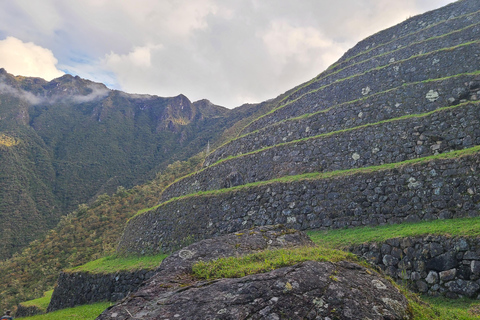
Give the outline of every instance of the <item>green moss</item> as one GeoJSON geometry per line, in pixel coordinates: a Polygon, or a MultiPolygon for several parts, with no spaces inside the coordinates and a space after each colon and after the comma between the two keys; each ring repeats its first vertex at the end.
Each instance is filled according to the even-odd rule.
{"type": "Polygon", "coordinates": [[[339,229],[323,231],[309,231],[307,232],[310,237],[316,244],[330,248],[340,249],[344,249],[354,245],[372,242],[383,242],[389,239],[395,238],[412,237],[428,234],[451,236],[457,236],[480,237],[480,216],[473,218],[464,218],[441,220],[425,221],[414,223],[405,223],[392,225],[378,226],[370,226],[346,229],[339,229]]]}
{"type": "Polygon", "coordinates": [[[233,257],[223,258],[207,262],[198,262],[192,268],[194,276],[203,279],[234,278],[243,277],[247,275],[266,272],[283,267],[293,265],[305,261],[327,261],[336,262],[344,260],[355,261],[359,262],[355,255],[343,251],[319,247],[304,247],[300,248],[294,248],[263,251],[240,257],[233,257]]]}
{"type": "Polygon", "coordinates": [[[32,306],[36,307],[41,310],[46,311],[47,308],[50,302],[52,294],[53,294],[53,289],[49,291],[45,292],[42,298],[40,298],[24,302],[21,303],[22,306],[27,307],[32,307],[32,306]]]}
{"type": "Polygon", "coordinates": [[[145,256],[138,257],[134,256],[123,257],[117,256],[111,256],[98,259],[77,267],[65,270],[65,272],[86,272],[96,274],[105,274],[123,271],[131,271],[129,272],[145,269],[153,270],[160,265],[160,263],[169,255],[163,254],[159,254],[161,255],[145,256]]]}
{"type": "Polygon", "coordinates": [[[106,309],[113,304],[109,302],[101,302],[99,303],[80,306],[73,308],[64,309],[53,312],[46,314],[27,317],[21,318],[27,320],[77,320],[92,320],[96,318],[106,309]]]}

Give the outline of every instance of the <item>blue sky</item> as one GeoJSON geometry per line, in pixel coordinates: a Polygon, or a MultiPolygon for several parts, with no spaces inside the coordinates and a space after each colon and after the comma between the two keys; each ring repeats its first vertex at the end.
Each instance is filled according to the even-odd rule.
{"type": "Polygon", "coordinates": [[[347,50],[365,37],[402,21],[411,16],[435,9],[452,2],[448,0],[339,0],[333,1],[315,0],[141,0],[0,0],[0,66],[15,75],[36,76],[50,80],[61,75],[65,72],[105,84],[111,88],[133,93],[144,93],[162,96],[173,96],[183,93],[193,101],[205,98],[217,104],[232,108],[245,103],[260,102],[274,97],[297,85],[314,77],[334,62],[347,50]]]}

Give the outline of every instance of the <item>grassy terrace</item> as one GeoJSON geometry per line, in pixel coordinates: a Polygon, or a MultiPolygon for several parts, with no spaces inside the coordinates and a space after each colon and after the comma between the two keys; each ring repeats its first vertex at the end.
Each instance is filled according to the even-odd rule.
{"type": "MultiPolygon", "coordinates": [[[[392,88],[387,90],[374,93],[368,95],[354,100],[349,101],[334,105],[322,110],[312,113],[308,113],[298,116],[282,120],[275,123],[247,133],[238,135],[236,138],[229,140],[222,144],[217,148],[214,151],[221,148],[234,141],[251,135],[256,134],[267,129],[267,128],[277,126],[289,121],[295,121],[304,119],[328,112],[336,108],[359,102],[364,101],[376,96],[385,94],[394,91],[398,90],[405,87],[416,85],[423,83],[437,82],[460,77],[465,76],[474,76],[480,74],[480,70],[477,71],[465,73],[444,77],[409,83],[405,83],[400,86],[392,88]]],[[[255,120],[249,123],[246,127],[255,121],[261,118],[261,116],[255,120]]],[[[272,111],[264,115],[266,115],[272,112],[277,109],[272,109],[272,111]]]]}
{"type": "Polygon", "coordinates": [[[317,244],[327,248],[338,249],[345,249],[353,245],[372,242],[382,242],[388,239],[406,237],[413,237],[427,234],[451,236],[452,237],[459,236],[480,237],[480,217],[474,218],[467,218],[443,220],[426,221],[415,223],[409,223],[371,227],[364,227],[345,229],[339,229],[324,231],[309,231],[307,232],[311,239],[317,244]]]}
{"type": "Polygon", "coordinates": [[[256,182],[230,188],[221,189],[197,192],[192,194],[176,197],[152,207],[139,210],[130,220],[140,215],[175,201],[180,201],[188,198],[202,196],[213,196],[230,192],[235,192],[241,190],[246,190],[252,187],[267,185],[275,183],[288,183],[307,180],[316,180],[350,176],[355,174],[370,173],[380,171],[396,169],[404,166],[424,163],[438,159],[452,159],[476,154],[480,152],[480,146],[476,146],[471,148],[443,153],[426,157],[408,160],[400,162],[367,167],[333,171],[327,172],[317,172],[291,176],[285,176],[280,178],[269,180],[256,182]]]}
{"type": "Polygon", "coordinates": [[[326,88],[347,80],[356,78],[364,75],[372,71],[376,71],[384,69],[393,65],[399,64],[416,58],[423,57],[434,54],[440,52],[453,50],[462,47],[480,43],[480,41],[472,41],[464,43],[452,47],[448,47],[436,50],[426,53],[422,54],[414,55],[406,59],[396,61],[392,63],[367,70],[361,73],[356,74],[345,78],[339,79],[326,85],[320,87],[307,92],[294,99],[287,102],[275,108],[256,119],[249,123],[245,128],[249,127],[250,125],[259,120],[301,99],[310,94],[317,92],[326,88]]]}
{"type": "MultiPolygon", "coordinates": [[[[343,71],[352,67],[363,63],[369,61],[403,50],[412,46],[420,44],[424,44],[428,42],[441,39],[448,36],[453,35],[460,32],[465,31],[479,25],[479,23],[473,23],[463,28],[452,31],[444,34],[419,41],[410,43],[406,46],[403,46],[397,49],[374,56],[364,60],[359,61],[332,72],[323,75],[323,73],[319,75],[310,81],[309,81],[307,85],[303,86],[295,91],[290,96],[296,92],[314,83],[327,78],[328,77],[337,74],[342,71],[343,71]]],[[[281,100],[284,101],[289,98],[288,96],[281,100]]]]}
{"type": "MultiPolygon", "coordinates": [[[[277,147],[293,145],[300,142],[318,139],[361,129],[373,126],[377,126],[382,124],[416,118],[421,118],[426,117],[439,112],[451,110],[467,105],[472,104],[479,105],[480,102],[470,102],[470,101],[451,106],[443,107],[436,109],[432,111],[420,114],[408,114],[400,117],[392,118],[373,123],[369,123],[362,125],[358,126],[325,133],[318,135],[290,141],[289,142],[279,143],[275,145],[269,146],[239,155],[231,156],[221,159],[214,163],[208,167],[212,167],[229,160],[246,156],[254,154],[277,147]]],[[[196,173],[206,170],[204,168],[196,173]]]]}
{"type": "MultiPolygon", "coordinates": [[[[285,101],[290,96],[294,94],[304,88],[314,83],[340,71],[350,67],[378,57],[384,56],[390,53],[410,47],[412,45],[423,43],[435,39],[443,38],[442,37],[467,29],[477,24],[473,24],[466,27],[459,29],[453,31],[439,36],[435,36],[430,38],[425,39],[421,41],[413,42],[408,45],[395,50],[390,51],[368,58],[369,59],[360,60],[354,63],[332,72],[323,72],[311,80],[305,83],[298,87],[289,95],[283,98],[281,102],[285,101]]],[[[480,10],[475,12],[459,16],[452,19],[443,20],[439,22],[429,26],[395,39],[378,45],[367,50],[361,52],[343,61],[332,64],[326,71],[332,70],[334,68],[347,63],[353,59],[360,56],[364,55],[372,51],[408,37],[419,33],[444,23],[448,21],[452,21],[457,19],[471,16],[480,13],[480,10]]]]}
{"type": "Polygon", "coordinates": [[[35,307],[45,312],[50,302],[52,294],[53,294],[53,290],[51,290],[44,293],[43,297],[36,299],[24,302],[21,303],[22,306],[27,307],[35,307]]]}
{"type": "Polygon", "coordinates": [[[145,256],[136,257],[136,256],[121,257],[117,256],[111,256],[98,259],[74,268],[65,270],[65,272],[86,272],[96,274],[103,274],[119,272],[131,272],[144,269],[152,270],[158,267],[163,260],[168,256],[162,253],[161,255],[145,256]]]}
{"type": "Polygon", "coordinates": [[[113,304],[109,302],[101,302],[97,303],[88,305],[84,305],[72,308],[64,309],[53,312],[47,314],[39,315],[28,317],[21,318],[21,319],[30,320],[93,320],[107,308],[113,304]]]}

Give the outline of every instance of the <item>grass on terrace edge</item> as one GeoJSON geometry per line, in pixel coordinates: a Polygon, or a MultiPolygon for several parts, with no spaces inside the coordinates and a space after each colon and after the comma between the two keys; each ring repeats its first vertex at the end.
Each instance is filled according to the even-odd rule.
{"type": "Polygon", "coordinates": [[[201,191],[196,193],[186,195],[172,198],[166,201],[149,208],[145,208],[140,210],[127,221],[129,221],[147,212],[158,208],[171,202],[182,200],[188,198],[200,196],[212,196],[229,192],[235,192],[243,189],[275,183],[287,183],[305,180],[312,180],[325,179],[339,177],[344,177],[356,174],[368,173],[386,170],[396,169],[404,166],[427,162],[438,159],[447,159],[458,158],[464,156],[472,155],[480,152],[480,146],[475,146],[475,147],[443,153],[426,157],[407,160],[401,162],[384,164],[382,165],[358,168],[325,172],[316,172],[290,176],[285,176],[275,179],[255,182],[229,188],[205,191],[201,191]]]}
{"type": "Polygon", "coordinates": [[[32,306],[36,307],[41,310],[46,311],[47,308],[50,302],[52,294],[53,294],[53,290],[51,290],[44,293],[43,297],[36,299],[20,303],[22,306],[27,307],[32,307],[32,306]]]}
{"type": "Polygon", "coordinates": [[[65,270],[65,272],[86,272],[96,274],[104,274],[122,271],[135,271],[143,269],[148,269],[152,270],[158,267],[160,263],[169,255],[163,254],[158,255],[144,256],[128,256],[124,257],[120,256],[109,256],[98,259],[77,267],[65,270]]]}
{"type": "Polygon", "coordinates": [[[20,318],[27,320],[92,320],[97,318],[104,310],[113,305],[113,303],[109,302],[101,302],[92,304],[84,305],[72,308],[64,309],[45,314],[28,317],[20,318]]]}
{"type": "Polygon", "coordinates": [[[318,245],[330,248],[341,249],[345,249],[353,245],[371,242],[382,242],[388,239],[404,237],[411,237],[429,234],[434,235],[442,235],[454,237],[457,236],[480,237],[480,217],[475,217],[471,218],[461,218],[441,220],[425,221],[411,223],[407,223],[370,227],[372,226],[343,229],[306,231],[310,238],[318,245]]]}

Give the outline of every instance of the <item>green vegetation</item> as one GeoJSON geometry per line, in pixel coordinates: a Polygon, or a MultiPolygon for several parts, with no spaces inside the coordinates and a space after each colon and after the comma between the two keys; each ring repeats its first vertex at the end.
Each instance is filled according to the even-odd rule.
{"type": "Polygon", "coordinates": [[[22,306],[27,307],[31,307],[33,306],[45,312],[50,302],[53,293],[53,289],[44,293],[43,297],[36,299],[24,302],[21,303],[22,306]]]}
{"type": "Polygon", "coordinates": [[[172,198],[164,202],[151,207],[142,209],[135,215],[128,220],[130,220],[138,216],[174,201],[179,201],[188,198],[202,196],[213,196],[230,192],[235,192],[239,190],[245,190],[253,187],[266,185],[274,183],[288,183],[305,180],[315,180],[349,176],[357,174],[370,173],[380,171],[396,169],[404,166],[418,164],[440,159],[452,159],[475,154],[480,152],[480,146],[476,146],[471,148],[443,153],[426,157],[407,160],[401,162],[384,164],[382,165],[358,168],[325,172],[316,172],[290,176],[285,176],[275,179],[255,182],[229,188],[204,191],[172,198]]]}
{"type": "Polygon", "coordinates": [[[208,262],[198,262],[192,268],[194,276],[204,279],[235,278],[243,277],[247,275],[266,272],[283,267],[293,265],[305,261],[327,261],[336,262],[344,260],[355,261],[359,262],[355,255],[342,251],[320,247],[303,247],[301,248],[286,248],[275,250],[268,250],[239,257],[231,257],[223,258],[208,262]]]}
{"type": "Polygon", "coordinates": [[[433,27],[435,27],[443,23],[461,18],[467,17],[473,15],[478,14],[480,11],[475,11],[477,12],[474,12],[463,15],[458,16],[451,19],[442,20],[436,23],[427,26],[427,27],[420,29],[416,31],[394,39],[390,41],[376,45],[364,51],[350,57],[340,62],[334,63],[331,67],[330,65],[329,69],[332,69],[341,64],[347,63],[349,61],[357,57],[365,54],[379,48],[392,43],[410,36],[424,31],[433,27]]]}
{"type": "Polygon", "coordinates": [[[109,302],[102,302],[100,303],[90,304],[67,309],[63,309],[46,314],[27,317],[21,318],[27,320],[76,320],[74,319],[83,320],[93,320],[107,308],[113,304],[109,302]]]}
{"type": "Polygon", "coordinates": [[[421,298],[422,302],[413,303],[412,298],[410,301],[414,311],[415,320],[428,320],[432,319],[457,320],[475,320],[480,318],[480,302],[477,300],[465,299],[467,298],[453,300],[440,297],[434,297],[422,296],[421,298]],[[423,304],[428,303],[429,307],[423,304]]]}
{"type": "Polygon", "coordinates": [[[382,242],[388,239],[406,237],[411,237],[428,234],[452,236],[463,236],[480,237],[480,217],[474,218],[462,218],[443,220],[424,221],[415,223],[408,223],[370,227],[370,226],[346,229],[339,229],[323,231],[309,231],[307,232],[311,239],[317,244],[328,248],[345,249],[353,245],[371,242],[382,242]]]}
{"type": "Polygon", "coordinates": [[[113,273],[123,271],[135,271],[143,269],[148,269],[152,270],[159,266],[160,264],[168,255],[164,254],[159,255],[149,256],[142,256],[138,257],[134,256],[126,257],[115,256],[115,255],[102,258],[89,262],[81,266],[65,270],[65,272],[85,272],[97,274],[102,274],[113,273]]]}
{"type": "Polygon", "coordinates": [[[26,248],[9,259],[0,263],[0,309],[12,308],[18,303],[40,297],[44,292],[53,288],[59,274],[62,270],[79,266],[102,257],[114,254],[118,239],[128,219],[140,209],[152,206],[159,202],[158,196],[167,185],[179,177],[196,170],[200,167],[203,160],[203,155],[199,155],[183,162],[177,161],[170,165],[164,170],[158,173],[155,179],[148,183],[131,189],[119,188],[117,192],[111,196],[103,195],[90,205],[80,205],[76,211],[61,219],[60,223],[42,239],[34,241],[26,248]]]}

